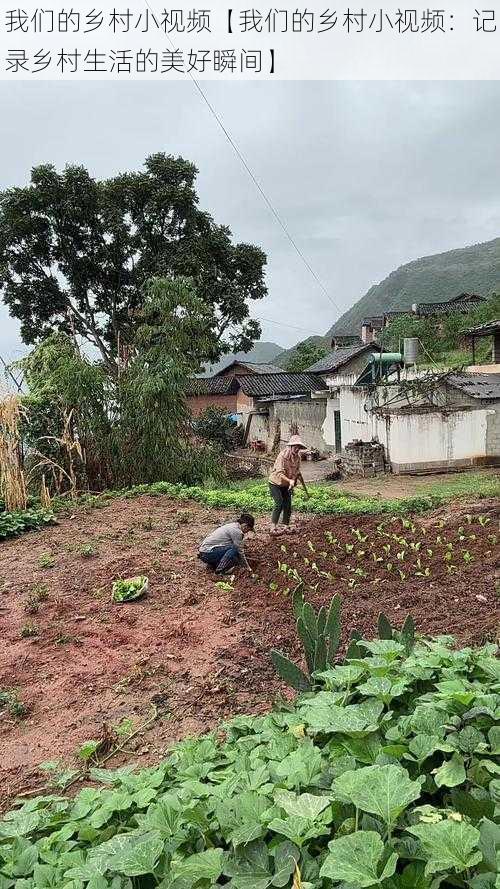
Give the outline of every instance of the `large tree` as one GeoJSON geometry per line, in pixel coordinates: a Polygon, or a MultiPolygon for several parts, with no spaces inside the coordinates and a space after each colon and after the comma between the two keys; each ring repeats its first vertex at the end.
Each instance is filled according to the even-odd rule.
{"type": "Polygon", "coordinates": [[[262,298],[267,293],[264,281],[265,254],[256,246],[232,243],[230,229],[216,224],[209,214],[199,208],[195,185],[197,171],[192,162],[158,153],[147,158],[144,171],[121,174],[107,181],[97,181],[82,166],[69,166],[61,173],[49,164],[34,168],[29,186],[11,189],[0,195],[0,287],[11,314],[20,320],[23,340],[30,345],[54,331],[80,336],[98,349],[108,370],[116,374],[118,350],[132,343],[141,312],[145,281],[156,276],[168,277],[187,276],[193,280],[198,296],[209,306],[206,354],[200,355],[201,361],[214,362],[226,351],[248,350],[260,334],[259,324],[249,317],[249,301],[262,298]]]}
{"type": "Polygon", "coordinates": [[[137,314],[134,339],[126,362],[120,362],[117,374],[110,376],[102,362],[91,361],[78,347],[74,337],[58,331],[42,340],[20,364],[24,371],[29,394],[24,401],[28,419],[25,431],[31,458],[36,451],[35,468],[47,474],[56,490],[59,483],[64,488],[70,475],[68,441],[77,441],[80,447],[73,461],[79,486],[94,490],[159,480],[198,482],[220,470],[211,449],[192,449],[189,415],[184,397],[187,379],[197,367],[196,348],[202,352],[211,347],[209,327],[210,309],[197,294],[190,278],[165,279],[153,278],[145,284],[141,309],[137,314]]]}

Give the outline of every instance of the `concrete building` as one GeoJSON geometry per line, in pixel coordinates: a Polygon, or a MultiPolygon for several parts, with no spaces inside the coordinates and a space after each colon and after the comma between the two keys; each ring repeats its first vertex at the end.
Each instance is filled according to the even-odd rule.
{"type": "Polygon", "coordinates": [[[247,394],[234,380],[244,376],[258,376],[282,374],[282,369],[272,364],[248,362],[235,360],[211,377],[196,378],[189,381],[187,397],[188,405],[193,416],[197,416],[209,407],[218,407],[230,414],[243,418],[253,407],[253,397],[247,394]]]}
{"type": "Polygon", "coordinates": [[[352,385],[366,367],[372,355],[380,354],[380,347],[374,343],[363,343],[358,342],[350,346],[335,349],[326,356],[308,368],[308,372],[320,377],[328,385],[328,394],[324,401],[325,412],[322,427],[322,437],[325,450],[340,453],[344,443],[348,441],[342,437],[341,422],[340,387],[352,385]]]}
{"type": "Polygon", "coordinates": [[[354,441],[368,442],[374,439],[383,445],[387,462],[395,473],[434,471],[452,468],[500,464],[500,374],[462,373],[424,373],[405,369],[397,375],[393,372],[377,385],[373,386],[354,378],[354,374],[336,374],[327,380],[333,398],[328,399],[324,430],[325,439],[337,449],[354,441]]]}

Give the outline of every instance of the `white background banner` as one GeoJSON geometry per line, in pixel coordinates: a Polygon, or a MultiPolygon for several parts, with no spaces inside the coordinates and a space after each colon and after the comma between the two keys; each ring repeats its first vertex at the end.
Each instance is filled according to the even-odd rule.
{"type": "Polygon", "coordinates": [[[449,80],[500,79],[500,10],[483,9],[466,0],[458,0],[441,8],[384,5],[373,3],[331,6],[312,0],[303,6],[273,7],[215,3],[197,7],[182,0],[167,8],[156,1],[132,0],[128,3],[104,2],[43,6],[27,0],[17,9],[7,0],[0,15],[0,77],[5,80],[164,80],[203,79],[218,80],[258,79],[303,80],[449,80]]]}

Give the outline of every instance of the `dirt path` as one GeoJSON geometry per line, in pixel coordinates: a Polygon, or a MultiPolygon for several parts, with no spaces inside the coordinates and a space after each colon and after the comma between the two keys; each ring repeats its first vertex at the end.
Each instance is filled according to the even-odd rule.
{"type": "MultiPolygon", "coordinates": [[[[304,559],[310,545],[319,551],[329,532],[341,541],[351,539],[353,519],[302,519],[302,531],[285,541],[268,538],[265,516],[258,519],[256,536],[247,545],[259,576],[258,582],[238,575],[233,590],[218,588],[213,577],[195,558],[197,542],[227,515],[192,504],[181,506],[165,497],[116,500],[106,507],[62,518],[59,525],[0,545],[0,627],[4,642],[0,655],[0,690],[14,690],[29,709],[24,720],[0,710],[0,735],[3,755],[0,764],[2,795],[6,799],[44,782],[37,765],[47,760],[73,761],[82,742],[103,737],[103,726],[116,727],[124,720],[136,727],[149,718],[154,704],[162,715],[145,735],[139,735],[128,751],[128,759],[141,764],[157,760],[174,739],[215,726],[222,717],[239,712],[259,712],[269,707],[280,688],[270,664],[269,649],[274,646],[296,651],[294,627],[287,595],[276,582],[278,560],[304,559]],[[150,594],[142,601],[118,607],[110,602],[112,580],[140,573],[150,576],[150,594]]],[[[358,623],[369,635],[374,632],[377,614],[382,607],[396,620],[410,609],[423,631],[454,632],[465,642],[494,637],[499,613],[493,582],[499,561],[499,547],[486,538],[498,528],[499,502],[481,502],[480,511],[488,514],[488,525],[475,527],[482,574],[477,573],[477,560],[449,579],[442,572],[425,582],[403,581],[392,575],[379,586],[371,567],[363,581],[350,588],[347,584],[347,566],[329,581],[315,586],[311,577],[312,598],[325,602],[337,589],[343,591],[346,628],[358,623]]],[[[380,519],[367,517],[355,521],[363,533],[374,534],[380,519]]],[[[441,521],[454,530],[462,517],[449,510],[441,521]]]]}
{"type": "MultiPolygon", "coordinates": [[[[390,474],[367,478],[343,479],[331,482],[332,487],[349,493],[387,499],[395,499],[428,493],[430,488],[436,485],[451,485],[458,474],[452,473],[430,473],[416,476],[390,474]]],[[[324,481],[332,471],[333,463],[330,459],[316,462],[303,462],[303,473],[306,481],[313,482],[324,481]]],[[[489,470],[481,469],[481,475],[485,476],[490,475],[500,479],[500,470],[494,468],[489,470]]],[[[477,469],[471,470],[471,474],[477,473],[477,469]]],[[[459,475],[467,477],[467,472],[459,475]]]]}

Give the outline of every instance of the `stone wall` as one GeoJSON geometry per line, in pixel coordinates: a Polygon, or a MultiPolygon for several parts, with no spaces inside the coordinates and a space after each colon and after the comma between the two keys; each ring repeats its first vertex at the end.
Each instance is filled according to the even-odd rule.
{"type": "Polygon", "coordinates": [[[282,444],[286,444],[292,433],[292,427],[301,437],[305,445],[309,448],[318,450],[323,453],[335,449],[325,441],[323,434],[323,426],[326,416],[326,398],[303,401],[296,401],[270,402],[269,407],[269,429],[267,443],[268,449],[272,448],[276,427],[279,421],[281,430],[280,435],[282,444]]]}
{"type": "Polygon", "coordinates": [[[488,456],[498,457],[500,462],[500,405],[496,405],[494,410],[490,411],[487,420],[486,443],[486,452],[488,456]]]}

